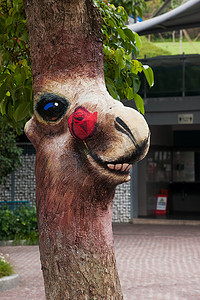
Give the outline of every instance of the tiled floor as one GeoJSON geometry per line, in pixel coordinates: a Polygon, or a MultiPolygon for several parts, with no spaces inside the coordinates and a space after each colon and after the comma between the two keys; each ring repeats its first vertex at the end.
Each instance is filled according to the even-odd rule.
{"type": "MultiPolygon", "coordinates": [[[[148,299],[157,300],[200,300],[200,226],[144,225],[121,224],[119,225],[114,225],[114,235],[116,256],[119,274],[125,300],[144,300],[148,299]]],[[[10,255],[10,259],[20,277],[20,282],[18,287],[8,291],[0,293],[0,300],[45,300],[42,274],[40,268],[39,251],[37,246],[18,246],[16,247],[0,247],[0,252],[7,253],[10,255]]]]}

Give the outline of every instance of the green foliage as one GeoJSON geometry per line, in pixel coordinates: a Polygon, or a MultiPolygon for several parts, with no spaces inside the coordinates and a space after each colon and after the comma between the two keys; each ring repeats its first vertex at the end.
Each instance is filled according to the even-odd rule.
{"type": "Polygon", "coordinates": [[[6,115],[7,123],[11,124],[16,131],[20,134],[26,119],[31,116],[33,95],[32,90],[32,77],[29,46],[28,41],[28,32],[26,22],[25,13],[23,7],[23,0],[17,0],[11,1],[7,0],[0,0],[0,51],[1,55],[0,76],[0,112],[2,116],[6,115]]]}
{"type": "Polygon", "coordinates": [[[116,8],[114,5],[110,5],[105,1],[94,1],[101,13],[103,20],[102,30],[103,38],[104,62],[104,68],[105,80],[108,91],[114,99],[121,100],[126,99],[130,100],[134,98],[136,102],[137,107],[140,112],[144,113],[143,101],[139,100],[139,95],[137,94],[140,88],[140,80],[138,73],[144,72],[145,75],[150,86],[154,84],[153,73],[150,67],[144,65],[135,59],[131,59],[132,55],[137,58],[141,44],[141,40],[137,33],[132,32],[126,25],[126,21],[128,20],[128,16],[124,8],[120,6],[116,8]]]}
{"type": "Polygon", "coordinates": [[[149,19],[152,18],[163,4],[164,3],[163,0],[150,0],[146,2],[146,7],[144,13],[144,17],[145,19],[149,19]]]}
{"type": "Polygon", "coordinates": [[[138,1],[132,0],[109,0],[110,3],[115,5],[116,6],[120,6],[124,7],[129,16],[130,15],[132,14],[135,19],[138,16],[142,17],[143,15],[143,13],[146,8],[146,2],[143,0],[136,0],[138,1]]]}
{"type": "Polygon", "coordinates": [[[6,206],[0,209],[0,240],[9,240],[11,239],[16,241],[25,239],[26,240],[28,244],[34,244],[38,242],[38,230],[37,225],[36,208],[29,208],[28,206],[24,206],[20,208],[14,210],[10,210],[6,206]]]}
{"type": "Polygon", "coordinates": [[[16,169],[18,167],[21,165],[21,160],[22,148],[16,146],[16,136],[13,129],[9,126],[4,124],[4,120],[5,119],[0,116],[0,184],[5,182],[5,180],[6,176],[16,169]]]}
{"type": "Polygon", "coordinates": [[[0,254],[0,278],[7,276],[9,276],[13,274],[14,272],[13,268],[6,260],[2,254],[0,254]]]}

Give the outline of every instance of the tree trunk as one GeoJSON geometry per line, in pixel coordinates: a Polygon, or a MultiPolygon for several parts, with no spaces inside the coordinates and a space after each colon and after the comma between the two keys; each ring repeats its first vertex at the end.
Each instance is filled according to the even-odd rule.
{"type": "Polygon", "coordinates": [[[40,254],[47,300],[113,299],[118,300],[123,299],[115,261],[112,230],[112,203],[116,185],[130,180],[129,171],[133,163],[141,159],[146,155],[149,145],[149,129],[142,115],[132,109],[124,107],[120,102],[113,100],[106,90],[103,74],[103,58],[101,32],[101,19],[99,13],[90,0],[25,0],[25,8],[28,20],[34,82],[34,117],[26,124],[25,131],[28,137],[32,142],[36,150],[36,177],[37,187],[36,198],[38,221],[40,254]]]}
{"type": "Polygon", "coordinates": [[[94,7],[91,0],[30,0],[24,0],[29,29],[29,37],[31,49],[33,74],[34,78],[41,81],[45,77],[54,78],[64,76],[74,77],[76,73],[80,76],[85,73],[89,76],[103,76],[103,56],[101,30],[101,17],[98,9],[94,7]]]}
{"type": "MultiPolygon", "coordinates": [[[[40,234],[40,252],[45,285],[46,297],[51,300],[70,299],[122,299],[120,284],[117,272],[113,248],[113,241],[111,224],[112,212],[112,208],[113,188],[109,189],[101,183],[89,181],[85,177],[85,184],[81,185],[79,181],[84,180],[84,176],[80,170],[76,170],[77,182],[74,177],[70,185],[67,181],[60,187],[59,176],[55,185],[55,189],[51,189],[49,193],[47,192],[49,183],[55,181],[55,174],[53,174],[54,178],[41,178],[40,171],[45,169],[46,159],[45,154],[38,152],[38,161],[40,166],[36,165],[36,176],[39,181],[37,189],[38,222],[40,234]],[[62,190],[65,185],[69,186],[67,191],[62,190]],[[96,184],[100,189],[95,190],[96,184]],[[43,162],[41,166],[41,156],[43,162]]],[[[48,171],[49,174],[54,172],[48,171]]]]}

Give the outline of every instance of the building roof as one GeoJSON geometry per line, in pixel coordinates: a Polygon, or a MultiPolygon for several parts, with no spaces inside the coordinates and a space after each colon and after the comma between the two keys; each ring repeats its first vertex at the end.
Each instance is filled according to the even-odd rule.
{"type": "Polygon", "coordinates": [[[134,24],[129,25],[128,27],[133,31],[138,33],[142,35],[157,33],[176,30],[181,29],[189,28],[200,27],[200,0],[190,0],[184,4],[164,14],[142,22],[134,24]]]}

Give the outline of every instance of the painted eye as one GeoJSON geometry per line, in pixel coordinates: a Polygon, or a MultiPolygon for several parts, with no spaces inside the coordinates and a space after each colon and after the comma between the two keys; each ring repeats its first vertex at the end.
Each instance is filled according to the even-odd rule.
{"type": "Polygon", "coordinates": [[[42,119],[48,122],[55,122],[61,119],[65,114],[69,106],[69,105],[68,101],[64,98],[54,94],[50,93],[46,93],[40,96],[35,108],[35,109],[42,119]]]}

